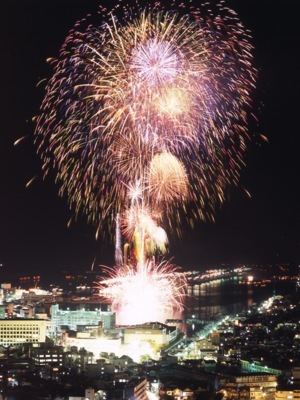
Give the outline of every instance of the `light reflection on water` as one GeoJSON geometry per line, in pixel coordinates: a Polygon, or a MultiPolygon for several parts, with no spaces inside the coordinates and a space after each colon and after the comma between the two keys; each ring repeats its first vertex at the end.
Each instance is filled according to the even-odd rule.
{"type": "Polygon", "coordinates": [[[271,297],[274,293],[283,295],[295,293],[296,286],[294,281],[270,281],[266,286],[257,286],[245,283],[241,278],[231,278],[227,279],[221,279],[206,283],[196,284],[188,286],[188,297],[186,303],[187,306],[185,318],[188,319],[193,317],[198,320],[203,321],[208,321],[217,317],[221,316],[241,314],[246,315],[249,311],[255,309],[263,301],[271,297]]]}

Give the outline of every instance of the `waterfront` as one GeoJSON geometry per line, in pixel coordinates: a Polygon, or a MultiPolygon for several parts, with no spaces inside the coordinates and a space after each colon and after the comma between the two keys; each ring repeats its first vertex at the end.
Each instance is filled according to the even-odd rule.
{"type": "Polygon", "coordinates": [[[282,279],[277,277],[270,278],[263,278],[259,281],[249,282],[246,281],[244,276],[218,279],[208,282],[197,284],[192,284],[188,286],[188,292],[187,305],[185,313],[185,318],[187,322],[187,332],[191,334],[191,330],[200,330],[202,325],[208,321],[228,315],[232,316],[236,315],[245,316],[252,311],[256,311],[261,302],[274,295],[291,296],[299,295],[299,287],[297,288],[295,279],[291,278],[282,279]],[[193,329],[191,329],[191,322],[193,322],[193,329]]]}

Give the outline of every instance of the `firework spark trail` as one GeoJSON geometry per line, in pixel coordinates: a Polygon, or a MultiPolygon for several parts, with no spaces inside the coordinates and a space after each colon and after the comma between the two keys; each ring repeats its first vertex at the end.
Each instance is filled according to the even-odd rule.
{"type": "MultiPolygon", "coordinates": [[[[35,135],[38,152],[41,156],[45,175],[54,167],[61,194],[66,196],[76,216],[81,212],[100,230],[102,240],[107,233],[111,235],[118,215],[118,227],[127,241],[122,265],[118,251],[117,269],[112,269],[102,284],[107,285],[115,309],[121,308],[123,313],[151,319],[155,315],[162,315],[182,306],[184,279],[169,262],[155,264],[154,253],[164,253],[168,242],[167,231],[172,229],[179,234],[181,223],[187,219],[192,226],[199,219],[214,219],[215,208],[225,201],[228,185],[238,183],[248,140],[247,125],[256,73],[252,65],[252,49],[247,32],[233,12],[220,4],[214,10],[190,8],[173,3],[169,12],[157,3],[143,9],[136,5],[131,8],[116,7],[110,12],[100,7],[100,23],[98,27],[78,23],[65,40],[57,60],[51,60],[55,72],[46,87],[46,92],[37,121],[35,135]],[[145,313],[145,307],[151,303],[151,307],[145,313]]],[[[120,236],[116,240],[120,249],[120,236]]]]}

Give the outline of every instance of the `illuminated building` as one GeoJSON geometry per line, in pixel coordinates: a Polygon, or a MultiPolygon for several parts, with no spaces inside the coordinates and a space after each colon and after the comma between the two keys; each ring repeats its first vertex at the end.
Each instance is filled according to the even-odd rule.
{"type": "Polygon", "coordinates": [[[206,339],[199,339],[195,344],[195,354],[200,358],[204,359],[204,360],[216,358],[216,351],[217,349],[215,345],[214,347],[212,343],[210,340],[206,339]]]}
{"type": "Polygon", "coordinates": [[[174,388],[170,388],[164,393],[168,396],[172,396],[175,400],[186,400],[195,398],[194,391],[187,387],[181,388],[182,387],[178,387],[174,388]]]}
{"type": "Polygon", "coordinates": [[[179,331],[176,327],[170,326],[156,322],[152,322],[144,324],[138,325],[125,327],[123,330],[124,338],[124,345],[130,345],[137,342],[142,343],[150,343],[158,347],[163,346],[168,344],[177,337],[179,331]]]}
{"type": "Polygon", "coordinates": [[[36,365],[46,365],[53,364],[61,366],[64,364],[64,351],[63,347],[59,346],[38,346],[34,345],[31,350],[31,355],[36,365]]]}
{"type": "Polygon", "coordinates": [[[299,388],[297,389],[292,388],[290,391],[289,389],[283,390],[278,390],[276,393],[275,400],[284,400],[299,399],[300,397],[300,390],[299,388]]]}
{"type": "Polygon", "coordinates": [[[67,326],[71,330],[78,331],[78,326],[87,325],[98,325],[101,321],[103,329],[107,330],[115,328],[115,313],[107,311],[103,311],[99,310],[91,311],[86,310],[83,308],[79,310],[60,310],[59,306],[60,305],[56,304],[51,306],[51,323],[50,332],[55,335],[61,331],[61,326],[67,326]]]}
{"type": "Polygon", "coordinates": [[[251,374],[247,374],[233,375],[229,378],[227,383],[222,387],[222,391],[224,396],[223,399],[233,398],[234,397],[238,398],[242,398],[254,400],[259,400],[263,398],[267,400],[275,400],[275,396],[277,384],[277,380],[276,376],[272,374],[262,373],[256,373],[251,374]]]}
{"type": "Polygon", "coordinates": [[[96,359],[99,358],[101,352],[115,353],[120,356],[123,354],[121,339],[120,337],[115,338],[107,337],[109,338],[101,337],[70,337],[66,336],[63,342],[64,346],[71,347],[76,347],[79,349],[83,348],[89,352],[93,353],[96,359]]]}
{"type": "Polygon", "coordinates": [[[0,322],[0,342],[4,347],[28,343],[44,343],[46,339],[46,325],[47,321],[38,319],[2,319],[0,322]]]}

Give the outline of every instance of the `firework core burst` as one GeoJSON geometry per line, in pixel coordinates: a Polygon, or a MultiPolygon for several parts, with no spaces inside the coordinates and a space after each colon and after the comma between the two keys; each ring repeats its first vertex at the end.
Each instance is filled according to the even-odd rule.
{"type": "Polygon", "coordinates": [[[75,210],[75,217],[81,212],[96,228],[98,238],[113,237],[114,232],[124,241],[116,265],[101,282],[101,290],[111,299],[114,309],[118,311],[118,322],[130,323],[169,318],[181,309],[184,303],[185,279],[172,264],[163,258],[167,249],[169,232],[180,235],[183,221],[187,221],[193,226],[197,220],[214,220],[216,209],[226,200],[229,186],[238,184],[244,157],[250,137],[247,127],[251,106],[251,93],[255,86],[256,72],[252,65],[252,48],[249,34],[233,11],[227,8],[224,2],[214,6],[203,5],[199,8],[173,2],[168,9],[157,3],[143,8],[137,4],[125,7],[119,4],[110,11],[100,7],[98,24],[85,19],[77,23],[66,38],[57,59],[51,59],[54,71],[46,86],[46,93],[36,120],[35,140],[37,150],[43,161],[44,175],[54,168],[61,195],[67,196],[71,210],[75,210]]]}
{"type": "Polygon", "coordinates": [[[116,271],[116,269],[108,270],[109,279],[101,281],[101,289],[105,295],[113,300],[113,309],[117,311],[118,319],[118,323],[125,325],[143,323],[147,321],[163,321],[167,318],[174,315],[174,311],[179,313],[184,303],[184,295],[186,282],[182,273],[179,272],[177,267],[168,262],[164,262],[158,265],[152,260],[148,260],[143,264],[124,266],[116,271]]]}

